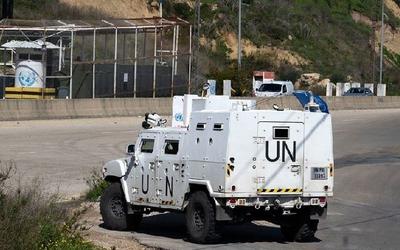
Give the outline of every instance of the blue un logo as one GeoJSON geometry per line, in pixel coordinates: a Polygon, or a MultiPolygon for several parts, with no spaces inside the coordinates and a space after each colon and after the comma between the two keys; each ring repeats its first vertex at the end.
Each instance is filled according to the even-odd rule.
{"type": "Polygon", "coordinates": [[[175,116],[175,120],[178,121],[183,121],[183,114],[181,113],[176,113],[175,116]]]}
{"type": "Polygon", "coordinates": [[[21,71],[19,74],[18,78],[21,85],[25,87],[29,87],[33,85],[36,81],[36,74],[34,72],[28,71],[21,71]]]}

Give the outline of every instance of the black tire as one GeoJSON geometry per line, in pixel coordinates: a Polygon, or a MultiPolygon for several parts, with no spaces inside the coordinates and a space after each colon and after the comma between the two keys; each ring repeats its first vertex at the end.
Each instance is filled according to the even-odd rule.
{"type": "Polygon", "coordinates": [[[124,195],[123,196],[122,188],[120,183],[115,182],[110,184],[104,191],[101,197],[100,204],[100,210],[104,223],[105,228],[113,230],[118,230],[122,231],[130,229],[133,229],[139,225],[142,219],[143,213],[127,214],[127,206],[124,195]]]}
{"type": "Polygon", "coordinates": [[[285,240],[288,241],[293,242],[295,240],[296,232],[297,230],[292,226],[285,225],[281,225],[280,230],[281,228],[281,232],[283,235],[285,240]]]}
{"type": "Polygon", "coordinates": [[[215,243],[220,237],[216,230],[216,225],[215,210],[211,200],[205,192],[201,191],[197,191],[192,194],[189,199],[189,203],[186,209],[186,225],[190,240],[195,243],[215,243]]]}
{"type": "Polygon", "coordinates": [[[315,234],[317,230],[318,226],[318,220],[303,219],[299,219],[297,220],[296,220],[290,224],[281,225],[281,231],[284,237],[287,241],[308,242],[313,241],[315,238],[315,234]]]}
{"type": "Polygon", "coordinates": [[[317,230],[319,220],[307,220],[300,228],[297,233],[295,239],[296,241],[301,242],[310,242],[315,240],[315,234],[317,230]]]}

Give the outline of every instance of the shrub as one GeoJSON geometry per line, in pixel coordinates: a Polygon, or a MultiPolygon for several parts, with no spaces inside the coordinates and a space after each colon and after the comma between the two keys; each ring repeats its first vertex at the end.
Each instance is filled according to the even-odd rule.
{"type": "Polygon", "coordinates": [[[93,245],[84,241],[77,230],[76,219],[77,214],[70,216],[57,195],[47,194],[43,192],[39,181],[34,181],[29,185],[12,188],[6,185],[6,182],[16,170],[14,162],[0,163],[0,192],[1,196],[0,203],[0,249],[9,249],[13,250],[26,249],[95,249],[93,245]]]}
{"type": "Polygon", "coordinates": [[[86,178],[86,182],[89,187],[89,189],[87,193],[86,194],[86,199],[92,201],[97,201],[102,194],[104,190],[108,187],[109,183],[105,181],[100,173],[100,172],[95,169],[93,169],[89,178],[86,178]]]}

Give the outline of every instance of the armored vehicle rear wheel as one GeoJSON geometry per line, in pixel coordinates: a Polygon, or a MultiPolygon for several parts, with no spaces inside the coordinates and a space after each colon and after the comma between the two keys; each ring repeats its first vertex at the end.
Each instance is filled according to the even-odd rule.
{"type": "Polygon", "coordinates": [[[308,242],[314,240],[318,225],[319,220],[302,219],[298,219],[288,224],[281,225],[281,231],[284,236],[285,239],[289,241],[308,242]]]}
{"type": "Polygon", "coordinates": [[[103,193],[101,197],[100,204],[100,211],[104,222],[104,226],[109,229],[114,230],[125,230],[132,229],[138,226],[142,219],[142,213],[128,214],[127,212],[128,208],[123,194],[121,184],[119,183],[112,183],[103,193]]]}
{"type": "Polygon", "coordinates": [[[216,231],[216,225],[215,212],[214,208],[210,199],[205,192],[201,191],[197,191],[191,195],[189,199],[189,203],[186,209],[186,224],[190,240],[196,243],[210,243],[214,242],[218,240],[219,236],[216,231]]]}

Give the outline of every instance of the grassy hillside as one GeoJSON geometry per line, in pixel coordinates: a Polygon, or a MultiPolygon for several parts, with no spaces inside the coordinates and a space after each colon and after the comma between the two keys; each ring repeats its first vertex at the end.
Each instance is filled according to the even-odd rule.
{"type": "MultiPolygon", "coordinates": [[[[250,4],[243,5],[242,9],[243,15],[243,38],[253,44],[258,50],[253,50],[244,57],[243,73],[238,74],[235,70],[236,66],[234,61],[229,56],[232,49],[226,41],[226,34],[237,32],[237,0],[210,0],[201,2],[202,22],[201,34],[207,42],[203,42],[203,52],[211,58],[202,62],[208,66],[209,77],[222,78],[226,77],[235,78],[239,75],[245,79],[250,76],[252,70],[261,69],[275,70],[281,78],[295,80],[302,72],[317,72],[334,81],[344,81],[350,76],[354,81],[373,82],[373,71],[377,82],[379,57],[375,52],[378,40],[374,46],[372,41],[375,36],[375,30],[369,25],[355,22],[352,17],[352,13],[358,13],[372,22],[380,19],[380,0],[269,0],[244,0],[250,4]],[[300,56],[306,62],[299,65],[293,65],[290,60],[277,62],[277,57],[263,52],[266,48],[278,48],[300,56]]],[[[387,61],[387,68],[384,82],[396,84],[389,86],[395,91],[396,85],[400,83],[399,67],[387,61]]],[[[193,20],[193,11],[189,12],[183,3],[172,5],[175,13],[189,19],[193,20]]],[[[387,17],[386,22],[392,30],[397,29],[400,23],[400,19],[387,9],[386,13],[387,17]]],[[[247,86],[235,86],[241,89],[247,86]]]]}

